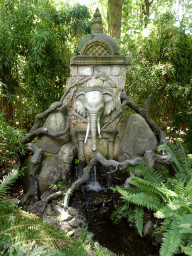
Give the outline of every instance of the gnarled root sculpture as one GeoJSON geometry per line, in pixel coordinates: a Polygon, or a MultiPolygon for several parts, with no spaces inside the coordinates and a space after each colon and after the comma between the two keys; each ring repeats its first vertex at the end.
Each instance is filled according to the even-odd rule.
{"type": "MultiPolygon", "coordinates": [[[[63,105],[63,102],[68,93],[78,84],[83,83],[91,78],[89,77],[85,77],[75,84],[68,89],[61,98],[60,101],[53,105],[48,109],[44,112],[35,116],[35,121],[33,126],[30,132],[22,141],[23,144],[26,144],[26,150],[33,152],[33,157],[32,155],[31,162],[33,167],[30,174],[31,184],[29,190],[23,197],[20,202],[21,207],[29,199],[27,198],[34,196],[36,200],[38,199],[37,188],[37,182],[35,176],[41,162],[41,158],[43,150],[36,145],[37,144],[30,143],[35,137],[39,137],[40,135],[45,134],[53,138],[59,137],[63,135],[68,132],[69,126],[70,116],[68,116],[67,125],[64,131],[54,133],[50,132],[45,128],[39,128],[41,121],[51,113],[63,105]]],[[[152,168],[155,162],[168,165],[171,163],[171,155],[167,152],[163,155],[158,155],[151,151],[147,151],[143,157],[137,157],[131,160],[128,159],[122,162],[118,162],[114,160],[108,160],[103,157],[100,153],[96,153],[87,166],[83,170],[83,176],[73,183],[71,187],[67,192],[65,198],[64,203],[64,207],[67,211],[71,194],[84,182],[88,180],[90,176],[90,172],[93,167],[96,163],[99,163],[105,167],[110,167],[115,168],[114,172],[117,170],[122,170],[129,166],[133,166],[139,164],[144,164],[152,168]]],[[[145,103],[143,108],[139,108],[135,103],[124,94],[121,94],[121,106],[116,112],[112,118],[106,123],[105,123],[101,129],[101,132],[106,128],[120,116],[124,110],[125,110],[129,107],[142,116],[146,121],[156,136],[159,144],[166,144],[166,138],[164,132],[166,125],[165,121],[162,128],[158,128],[154,122],[150,118],[148,112],[148,107],[151,99],[151,95],[149,95],[145,103]]],[[[54,198],[62,195],[66,191],[62,190],[52,194],[42,201],[42,214],[46,207],[47,203],[54,198]]]]}
{"type": "Polygon", "coordinates": [[[37,183],[36,176],[35,176],[41,162],[42,155],[44,151],[35,144],[33,143],[29,143],[24,146],[26,146],[26,150],[32,152],[33,154],[30,161],[31,163],[32,168],[29,175],[30,181],[30,185],[29,189],[25,195],[22,198],[19,203],[19,206],[21,206],[25,204],[29,198],[33,197],[36,201],[38,200],[37,183]]]}
{"type": "Polygon", "coordinates": [[[140,164],[144,164],[150,167],[153,167],[155,161],[156,162],[163,164],[170,164],[172,160],[172,158],[168,151],[166,156],[157,155],[152,151],[147,151],[144,156],[145,157],[136,157],[136,158],[132,160],[128,160],[128,159],[122,162],[120,162],[113,160],[107,160],[107,159],[103,157],[101,153],[96,153],[94,157],[92,158],[88,164],[83,170],[83,175],[76,181],[72,184],[71,188],[69,188],[66,194],[64,201],[64,210],[67,211],[71,194],[84,182],[88,180],[90,176],[90,172],[93,167],[96,163],[99,163],[105,167],[111,167],[115,168],[115,172],[117,170],[123,170],[129,166],[134,166],[140,164]]]}

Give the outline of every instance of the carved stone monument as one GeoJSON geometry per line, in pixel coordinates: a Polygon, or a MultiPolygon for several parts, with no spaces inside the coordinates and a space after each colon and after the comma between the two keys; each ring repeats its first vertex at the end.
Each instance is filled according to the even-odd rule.
{"type": "Polygon", "coordinates": [[[120,97],[121,93],[125,91],[126,73],[126,66],[131,64],[131,58],[119,55],[117,43],[109,36],[102,33],[103,30],[101,16],[97,9],[92,22],[92,29],[91,34],[84,37],[80,42],[75,54],[71,59],[70,73],[70,77],[67,82],[66,89],[68,89],[72,84],[76,83],[77,85],[73,90],[69,96],[68,107],[68,112],[71,116],[70,131],[72,137],[72,141],[78,146],[78,159],[89,161],[93,156],[96,150],[102,153],[102,155],[111,159],[118,153],[119,141],[119,135],[121,134],[122,124],[120,124],[118,119],[104,131],[100,134],[100,127],[112,117],[115,110],[121,106],[120,97]],[[81,81],[85,78],[85,82],[81,81]]]}
{"type": "Polygon", "coordinates": [[[70,62],[70,76],[67,81],[64,94],[59,102],[53,103],[48,110],[36,116],[34,124],[30,132],[23,140],[24,143],[29,151],[33,152],[33,156],[29,156],[24,163],[26,167],[25,184],[25,190],[26,194],[21,201],[21,204],[25,203],[28,197],[33,195],[35,188],[41,196],[51,185],[56,183],[60,180],[66,183],[69,172],[70,173],[74,159],[77,158],[91,164],[80,180],[73,184],[67,196],[67,200],[74,189],[89,178],[90,168],[98,161],[108,166],[112,166],[122,169],[126,167],[130,163],[134,164],[141,163],[146,151],[153,151],[157,148],[157,143],[161,141],[162,133],[150,119],[148,113],[149,96],[143,109],[139,109],[125,94],[126,76],[127,66],[131,65],[131,58],[120,55],[117,44],[114,39],[103,33],[102,20],[98,8],[94,15],[91,34],[87,35],[82,38],[76,51],[70,62]],[[130,116],[129,107],[135,110],[138,113],[130,116]],[[38,137],[37,143],[27,143],[32,141],[34,137],[38,137]],[[43,127],[39,127],[40,123],[46,117],[43,127]]]}

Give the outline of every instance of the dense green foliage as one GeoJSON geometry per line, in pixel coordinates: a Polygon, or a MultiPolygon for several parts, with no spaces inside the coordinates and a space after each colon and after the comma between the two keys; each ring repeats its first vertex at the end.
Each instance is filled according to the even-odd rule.
{"type": "Polygon", "coordinates": [[[0,157],[0,162],[2,162],[6,160],[7,161],[11,159],[13,160],[18,154],[23,155],[25,154],[24,146],[25,145],[21,144],[21,139],[26,135],[26,131],[21,129],[16,128],[9,125],[4,116],[2,112],[0,112],[0,157]]]}
{"type": "Polygon", "coordinates": [[[170,256],[177,253],[181,250],[185,252],[186,255],[191,255],[192,229],[192,168],[191,161],[182,148],[178,147],[170,147],[166,145],[161,145],[158,150],[161,151],[162,149],[168,151],[172,156],[173,162],[172,166],[174,169],[174,176],[171,176],[166,168],[162,168],[161,171],[152,169],[146,166],[139,166],[135,169],[141,174],[140,178],[131,173],[131,178],[129,182],[132,186],[128,189],[117,187],[111,189],[120,193],[124,203],[123,206],[118,206],[112,217],[114,220],[118,220],[122,217],[128,217],[129,221],[135,222],[135,224],[140,234],[142,235],[144,211],[143,210],[143,206],[151,210],[156,218],[163,220],[159,233],[163,233],[164,235],[163,242],[161,246],[160,253],[161,256],[170,256]]]}
{"type": "MultiPolygon", "coordinates": [[[[161,125],[162,121],[167,121],[170,128],[168,135],[170,139],[177,138],[179,131],[186,131],[186,128],[191,129],[192,117],[191,118],[192,102],[192,40],[190,23],[187,24],[184,14],[179,24],[177,14],[174,10],[174,5],[163,0],[160,7],[155,1],[151,6],[151,13],[155,16],[152,18],[148,17],[148,23],[147,27],[144,26],[143,19],[134,12],[129,12],[129,19],[127,20],[126,7],[125,10],[122,28],[122,37],[120,44],[122,53],[126,54],[131,56],[133,63],[127,73],[127,94],[140,105],[145,97],[151,93],[153,94],[150,106],[150,114],[157,124],[161,125]]],[[[135,5],[131,8],[140,8],[135,5]]]]}
{"type": "Polygon", "coordinates": [[[21,128],[30,128],[35,113],[43,111],[53,102],[58,100],[63,93],[66,80],[69,75],[69,61],[72,53],[77,45],[77,41],[86,33],[90,32],[89,17],[89,13],[86,7],[79,5],[71,6],[64,4],[55,6],[54,1],[40,0],[29,1],[19,0],[13,1],[2,1],[0,5],[0,23],[1,27],[0,36],[0,57],[2,65],[0,65],[0,90],[2,101],[2,108],[6,115],[6,119],[11,123],[17,125],[21,128]]]}

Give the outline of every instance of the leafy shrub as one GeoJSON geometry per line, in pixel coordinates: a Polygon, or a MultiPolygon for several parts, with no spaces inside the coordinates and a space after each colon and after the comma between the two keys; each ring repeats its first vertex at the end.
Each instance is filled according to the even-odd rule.
{"type": "Polygon", "coordinates": [[[13,159],[19,152],[21,155],[25,154],[24,145],[20,142],[23,137],[25,136],[26,132],[25,130],[18,129],[10,126],[6,121],[2,112],[0,112],[0,161],[11,158],[13,159]]]}
{"type": "Polygon", "coordinates": [[[191,255],[192,233],[192,175],[191,162],[181,147],[172,148],[166,145],[161,145],[158,150],[165,150],[171,153],[173,161],[173,166],[175,173],[173,178],[164,167],[161,172],[160,172],[145,166],[140,165],[135,168],[141,174],[140,178],[131,173],[131,179],[128,180],[132,187],[127,189],[116,186],[113,190],[119,192],[124,203],[124,205],[118,208],[112,217],[118,219],[124,216],[128,217],[130,214],[132,219],[133,219],[140,234],[142,235],[143,223],[143,213],[144,215],[143,207],[150,209],[154,214],[155,217],[163,220],[161,228],[159,232],[164,234],[164,236],[160,251],[160,256],[171,256],[181,250],[187,255],[191,255]],[[130,206],[135,204],[135,208],[130,206]]]}
{"type": "Polygon", "coordinates": [[[183,147],[184,146],[187,152],[188,153],[192,154],[192,129],[189,129],[187,132],[184,143],[183,147]]]}

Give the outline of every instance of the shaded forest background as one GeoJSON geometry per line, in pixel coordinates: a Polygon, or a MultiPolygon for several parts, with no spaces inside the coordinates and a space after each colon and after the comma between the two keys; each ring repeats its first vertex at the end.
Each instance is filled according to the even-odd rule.
{"type": "Polygon", "coordinates": [[[19,141],[23,134],[31,128],[35,115],[47,109],[51,103],[59,100],[64,91],[66,81],[69,76],[69,64],[70,58],[74,53],[80,39],[86,34],[90,33],[91,18],[96,6],[99,6],[103,19],[105,32],[117,40],[121,54],[131,56],[133,65],[127,69],[127,77],[126,92],[138,105],[142,104],[149,94],[153,93],[150,109],[150,114],[154,121],[160,126],[164,120],[168,122],[167,136],[171,141],[175,141],[182,136],[187,151],[192,154],[192,114],[192,57],[192,41],[191,2],[186,0],[177,2],[168,0],[157,1],[153,0],[122,0],[94,1],[90,8],[79,4],[69,5],[66,1],[62,2],[51,0],[32,0],[28,1],[20,0],[0,1],[0,97],[1,101],[0,118],[0,138],[2,155],[18,150],[22,150],[19,141]],[[15,146],[11,146],[14,140],[15,146]]]}

